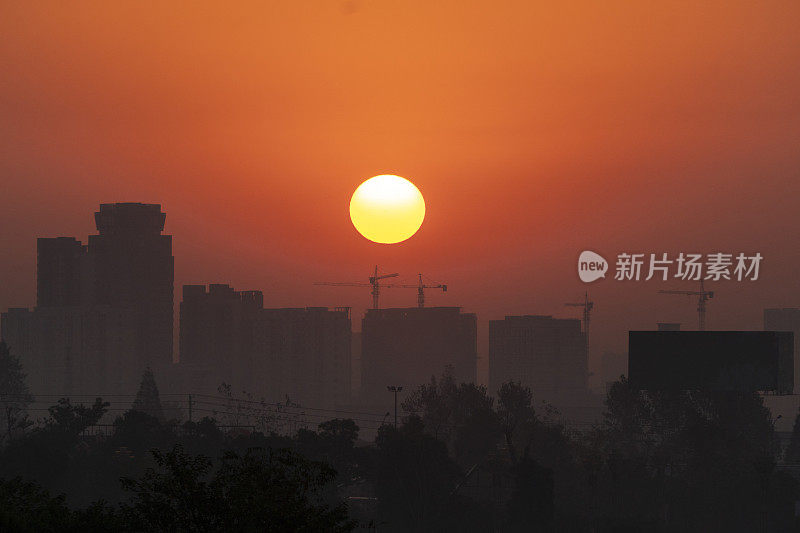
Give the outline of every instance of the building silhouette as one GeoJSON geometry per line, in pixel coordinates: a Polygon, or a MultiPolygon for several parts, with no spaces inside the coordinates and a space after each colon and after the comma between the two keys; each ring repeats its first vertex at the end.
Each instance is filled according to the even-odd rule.
{"type": "Polygon", "coordinates": [[[371,405],[384,405],[391,400],[387,392],[387,385],[403,386],[407,392],[430,381],[432,376],[440,376],[449,366],[457,383],[476,382],[477,352],[477,318],[475,314],[464,313],[457,307],[368,309],[362,321],[361,344],[361,402],[371,405]]]}
{"type": "Polygon", "coordinates": [[[207,289],[204,285],[183,285],[183,300],[180,305],[180,330],[179,353],[181,371],[187,390],[207,394],[215,393],[222,382],[253,391],[249,376],[252,370],[253,338],[258,314],[263,308],[263,294],[259,291],[236,291],[226,284],[210,284],[207,289]]]}
{"type": "Polygon", "coordinates": [[[306,307],[302,308],[265,309],[261,312],[256,326],[251,378],[264,387],[267,399],[284,402],[287,398],[302,405],[329,409],[350,404],[351,398],[351,321],[349,308],[306,307]]]}
{"type": "Polygon", "coordinates": [[[183,300],[180,306],[180,366],[186,390],[212,395],[224,381],[236,392],[244,391],[272,402],[284,401],[288,398],[295,403],[324,408],[331,408],[348,404],[350,399],[351,326],[349,308],[328,309],[324,307],[268,309],[263,308],[263,294],[259,291],[237,291],[226,284],[210,284],[207,289],[202,285],[183,286],[183,300]]]}
{"type": "Polygon", "coordinates": [[[793,355],[794,371],[793,380],[794,390],[798,390],[800,383],[800,308],[773,308],[764,310],[764,330],[769,331],[792,332],[794,337],[793,348],[793,355]]]}
{"type": "Polygon", "coordinates": [[[93,269],[94,289],[93,300],[95,304],[128,309],[133,311],[137,358],[144,368],[159,369],[172,364],[173,342],[173,305],[174,259],[172,255],[172,236],[162,234],[166,216],[159,204],[127,203],[102,204],[94,217],[99,234],[89,236],[88,251],[93,269]]]}
{"type": "Polygon", "coordinates": [[[569,406],[575,403],[576,398],[581,398],[586,395],[588,366],[585,338],[581,330],[581,322],[577,319],[558,319],[551,316],[533,315],[507,316],[502,320],[490,320],[489,325],[489,377],[490,391],[495,394],[506,381],[518,382],[531,388],[537,401],[544,400],[561,407],[569,406]]]}
{"type": "Polygon", "coordinates": [[[173,262],[170,235],[161,235],[166,217],[157,204],[119,203],[101,205],[95,219],[99,234],[90,236],[88,246],[72,237],[43,238],[37,239],[37,295],[35,309],[10,309],[0,317],[0,332],[13,352],[20,357],[34,394],[60,394],[65,396],[135,390],[144,368],[165,369],[172,364],[173,312],[172,308],[173,262]]]}
{"type": "Polygon", "coordinates": [[[771,391],[781,394],[791,394],[793,389],[793,334],[789,332],[761,331],[629,331],[629,383],[638,388],[648,390],[687,390],[745,392],[771,391]]]}
{"type": "Polygon", "coordinates": [[[36,307],[71,307],[78,306],[91,300],[85,293],[90,289],[89,281],[90,268],[86,246],[73,237],[59,237],[55,238],[37,238],[37,288],[36,307]]]}

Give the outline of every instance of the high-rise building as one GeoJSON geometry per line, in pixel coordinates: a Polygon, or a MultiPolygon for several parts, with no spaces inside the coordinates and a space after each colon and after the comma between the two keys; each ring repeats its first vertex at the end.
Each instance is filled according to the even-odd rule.
{"type": "Polygon", "coordinates": [[[180,365],[185,376],[185,390],[213,394],[223,382],[231,386],[237,393],[243,391],[272,402],[290,400],[305,406],[328,408],[346,405],[350,400],[351,321],[348,308],[301,308],[263,309],[263,294],[258,291],[236,291],[228,285],[212,284],[207,288],[202,285],[183,286],[183,300],[180,306],[180,365]]]}
{"type": "Polygon", "coordinates": [[[775,308],[764,310],[764,331],[791,332],[794,334],[793,355],[794,370],[793,371],[793,382],[794,390],[798,390],[798,386],[800,386],[800,308],[775,308]]]}
{"type": "Polygon", "coordinates": [[[223,382],[250,390],[250,374],[252,363],[254,327],[259,313],[263,306],[263,294],[259,291],[236,291],[226,284],[210,284],[207,290],[204,285],[184,285],[183,290],[183,299],[180,305],[180,332],[179,351],[181,368],[186,375],[186,389],[204,393],[213,393],[223,382]]]}
{"type": "Polygon", "coordinates": [[[253,388],[263,387],[265,397],[273,401],[291,400],[305,406],[331,409],[349,404],[351,397],[351,324],[349,308],[308,307],[304,308],[263,309],[256,325],[251,377],[255,380],[253,388]]]}
{"type": "Polygon", "coordinates": [[[92,261],[94,284],[94,304],[125,308],[134,311],[135,351],[142,367],[164,367],[172,363],[173,341],[173,299],[174,259],[172,255],[172,236],[162,234],[166,217],[159,204],[127,203],[101,204],[99,211],[95,213],[95,221],[99,234],[89,236],[88,252],[92,261]]]}
{"type": "Polygon", "coordinates": [[[448,367],[457,382],[475,382],[477,369],[477,318],[475,314],[464,313],[457,307],[368,309],[362,321],[361,344],[362,373],[361,378],[361,402],[372,405],[384,405],[392,401],[387,391],[387,385],[402,386],[409,392],[418,386],[429,382],[432,376],[440,376],[448,367]]]}
{"type": "Polygon", "coordinates": [[[3,336],[13,353],[20,357],[34,394],[107,394],[114,391],[135,391],[143,371],[148,365],[158,372],[172,365],[173,300],[173,261],[170,235],[161,235],[166,217],[158,205],[133,203],[101,204],[95,218],[99,234],[90,236],[88,247],[73,237],[42,238],[37,240],[37,305],[33,311],[12,309],[2,315],[3,336]]]}
{"type": "Polygon", "coordinates": [[[27,382],[33,394],[53,394],[68,397],[75,394],[92,395],[112,394],[118,391],[135,390],[141,368],[134,352],[134,332],[130,327],[133,316],[129,310],[104,306],[37,307],[33,312],[27,309],[10,309],[0,317],[3,338],[20,361],[27,376],[27,382]]]}
{"type": "Polygon", "coordinates": [[[79,241],[72,237],[59,237],[55,238],[37,238],[37,307],[64,307],[77,306],[87,301],[84,293],[89,287],[87,286],[88,266],[86,247],[79,241]]]}
{"type": "Polygon", "coordinates": [[[574,397],[586,395],[588,366],[585,338],[581,330],[581,322],[577,319],[558,319],[551,316],[525,315],[521,316],[507,316],[502,320],[490,320],[489,325],[489,373],[490,391],[495,394],[503,383],[510,381],[518,382],[531,388],[537,400],[545,400],[561,407],[571,402],[574,397]]]}

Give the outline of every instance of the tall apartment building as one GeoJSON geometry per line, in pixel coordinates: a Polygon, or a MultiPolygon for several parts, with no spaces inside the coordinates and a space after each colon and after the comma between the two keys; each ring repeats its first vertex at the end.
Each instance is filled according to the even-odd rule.
{"type": "Polygon", "coordinates": [[[88,297],[90,268],[86,247],[79,241],[72,237],[59,237],[55,238],[37,238],[37,292],[36,303],[37,307],[73,307],[89,301],[88,297]]]}
{"type": "Polygon", "coordinates": [[[158,205],[134,203],[101,204],[95,216],[98,235],[90,235],[88,246],[71,237],[41,238],[37,240],[37,303],[33,310],[11,309],[0,317],[3,338],[22,362],[34,394],[107,394],[122,391],[133,393],[145,368],[149,366],[156,370],[168,368],[172,362],[173,302],[173,261],[170,236],[161,234],[166,216],[158,205]]]}
{"type": "Polygon", "coordinates": [[[450,367],[457,382],[475,382],[477,369],[477,318],[475,314],[464,313],[457,307],[368,309],[362,321],[361,344],[362,373],[361,378],[361,401],[373,405],[391,404],[392,400],[386,389],[388,385],[401,386],[407,391],[429,382],[432,376],[440,376],[446,367],[450,367]]]}
{"type": "Polygon", "coordinates": [[[308,307],[302,308],[264,309],[260,314],[255,333],[255,349],[252,360],[252,378],[258,380],[269,399],[273,401],[283,401],[287,398],[302,405],[329,409],[349,404],[351,397],[351,324],[349,308],[308,307]]]}
{"type": "Polygon", "coordinates": [[[207,290],[204,285],[184,285],[183,290],[183,299],[180,305],[180,335],[179,348],[181,372],[185,376],[186,390],[212,395],[223,382],[254,393],[250,376],[255,324],[263,307],[263,294],[259,291],[236,291],[226,284],[210,284],[207,290]]]}
{"type": "Polygon", "coordinates": [[[521,316],[507,316],[502,320],[490,320],[489,325],[489,373],[490,391],[495,394],[502,384],[509,381],[519,382],[531,388],[537,401],[544,400],[559,405],[569,404],[573,397],[586,394],[588,366],[585,338],[581,330],[581,322],[577,319],[558,319],[551,316],[525,315],[521,316]]]}
{"type": "Polygon", "coordinates": [[[185,376],[185,389],[208,394],[214,393],[223,381],[238,393],[244,391],[272,402],[290,400],[305,406],[327,408],[345,405],[350,402],[350,387],[351,327],[349,309],[305,308],[263,309],[263,294],[258,291],[236,291],[227,285],[213,284],[207,288],[201,285],[184,285],[180,313],[180,365],[185,376]]]}

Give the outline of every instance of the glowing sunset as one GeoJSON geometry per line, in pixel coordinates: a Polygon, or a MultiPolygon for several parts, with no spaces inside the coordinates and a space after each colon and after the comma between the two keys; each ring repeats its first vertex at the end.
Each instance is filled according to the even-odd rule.
{"type": "Polygon", "coordinates": [[[0,0],[0,523],[28,531],[424,531],[494,533],[522,531],[800,531],[800,208],[800,0],[611,1],[535,2],[528,0],[260,0],[179,2],[0,0]]]}

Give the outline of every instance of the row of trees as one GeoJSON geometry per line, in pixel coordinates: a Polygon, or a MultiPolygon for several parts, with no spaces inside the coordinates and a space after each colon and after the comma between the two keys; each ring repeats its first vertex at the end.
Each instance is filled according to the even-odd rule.
{"type": "MultiPolygon", "coordinates": [[[[608,391],[604,419],[591,431],[577,432],[562,424],[551,407],[534,403],[533,391],[517,383],[505,383],[494,397],[484,387],[455,382],[449,372],[414,390],[402,406],[404,415],[400,426],[382,425],[373,442],[359,441],[359,427],[351,419],[334,419],[290,435],[224,432],[212,418],[183,423],[165,420],[152,374],[146,375],[134,407],[115,419],[113,432],[105,438],[87,438],[84,430],[105,416],[109,405],[99,398],[90,406],[74,405],[66,398],[50,408],[44,424],[16,430],[0,453],[0,524],[2,530],[231,531],[348,531],[360,527],[384,531],[794,531],[799,525],[794,515],[794,502],[800,498],[797,482],[778,465],[779,450],[771,417],[758,394],[648,393],[633,389],[623,378],[608,391]]],[[[25,420],[24,404],[18,404],[15,420],[25,420]]]]}
{"type": "Polygon", "coordinates": [[[84,508],[74,510],[67,506],[64,494],[54,497],[39,485],[17,477],[9,481],[0,481],[0,528],[4,531],[191,531],[206,532],[229,531],[323,531],[338,532],[351,531],[356,525],[348,516],[344,503],[328,504],[325,492],[336,473],[326,464],[309,460],[289,450],[264,450],[252,449],[243,454],[230,451],[224,453],[216,466],[208,457],[188,455],[178,444],[168,452],[152,451],[155,467],[148,468],[140,478],[121,477],[121,487],[130,494],[129,500],[114,507],[101,499],[84,508]]]}

